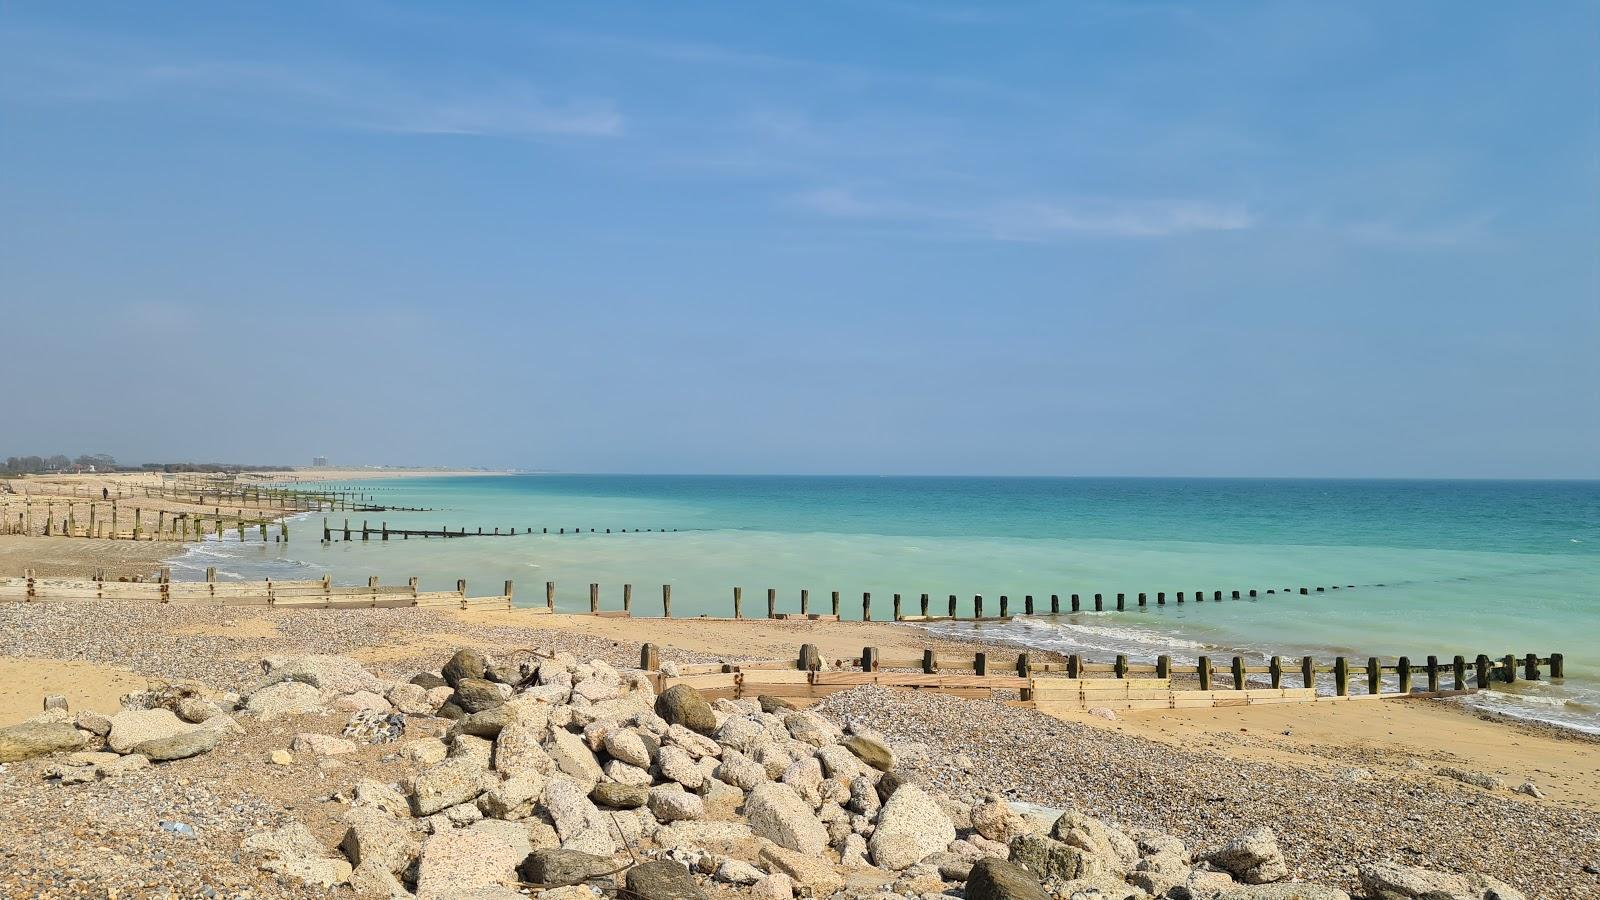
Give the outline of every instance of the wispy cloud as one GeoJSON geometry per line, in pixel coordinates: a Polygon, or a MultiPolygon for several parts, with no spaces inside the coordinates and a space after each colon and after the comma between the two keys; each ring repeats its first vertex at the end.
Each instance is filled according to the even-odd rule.
{"type": "Polygon", "coordinates": [[[864,198],[848,188],[828,187],[799,193],[790,198],[793,207],[826,217],[899,223],[910,227],[939,226],[960,228],[973,237],[1014,241],[1043,241],[1082,237],[1123,238],[1157,238],[1204,232],[1235,231],[1253,227],[1258,220],[1247,208],[1188,201],[1130,201],[1086,200],[1074,202],[1019,201],[971,205],[934,205],[864,198]]]}

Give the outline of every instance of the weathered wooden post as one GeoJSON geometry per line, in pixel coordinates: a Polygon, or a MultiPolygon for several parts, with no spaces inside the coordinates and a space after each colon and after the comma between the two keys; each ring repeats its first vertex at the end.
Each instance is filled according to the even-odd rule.
{"type": "Polygon", "coordinates": [[[1279,690],[1282,686],[1283,670],[1282,659],[1275,655],[1269,658],[1269,683],[1271,688],[1279,690]]]}
{"type": "Polygon", "coordinates": [[[1240,590],[1231,590],[1231,599],[1240,599],[1240,590]]]}
{"type": "Polygon", "coordinates": [[[1427,658],[1426,670],[1427,678],[1427,691],[1431,693],[1440,691],[1440,667],[1437,655],[1429,655],[1427,658]]]}
{"type": "Polygon", "coordinates": [[[625,583],[623,586],[623,611],[631,616],[632,588],[631,583],[625,583]]]}
{"type": "Polygon", "coordinates": [[[999,616],[1003,618],[1008,616],[1009,608],[1009,601],[1007,595],[1001,595],[999,602],[999,616]]]}
{"type": "MultiPolygon", "coordinates": [[[[1020,653],[1017,658],[1016,665],[1016,672],[1019,678],[1031,679],[1031,661],[1028,653],[1020,653]]],[[[1032,688],[1025,687],[1019,690],[1019,699],[1023,701],[1030,701],[1034,698],[1032,688]]]]}
{"type": "Polygon", "coordinates": [[[1158,606],[1164,606],[1166,603],[1166,596],[1165,592],[1157,592],[1157,602],[1158,606]]]}
{"type": "Polygon", "coordinates": [[[1334,660],[1335,691],[1337,696],[1344,697],[1349,695],[1349,671],[1347,658],[1340,656],[1334,660]]]}
{"type": "Polygon", "coordinates": [[[1060,602],[1059,595],[1053,593],[1050,598],[1051,614],[1059,614],[1060,610],[1060,602]]]}
{"type": "Polygon", "coordinates": [[[660,667],[659,649],[652,643],[646,643],[642,645],[640,660],[640,668],[649,671],[658,671],[660,667]]]}
{"type": "Polygon", "coordinates": [[[1100,593],[1095,593],[1094,598],[1094,608],[1097,613],[1103,611],[1103,595],[1100,593]]]}
{"type": "Polygon", "coordinates": [[[1257,589],[1248,589],[1248,596],[1251,598],[1257,598],[1257,589]]]}
{"type": "Polygon", "coordinates": [[[803,617],[809,617],[810,613],[809,605],[809,589],[802,588],[800,592],[800,612],[803,617]]]}
{"type": "Polygon", "coordinates": [[[363,520],[361,528],[361,539],[367,542],[370,538],[370,530],[368,520],[363,520]]]}
{"type": "Polygon", "coordinates": [[[777,613],[776,606],[776,588],[768,588],[766,593],[767,609],[767,618],[770,619],[776,618],[777,613]]]}
{"type": "Polygon", "coordinates": [[[1539,680],[1538,659],[1536,653],[1527,653],[1525,659],[1525,667],[1524,676],[1526,680],[1535,681],[1539,680]]]}
{"type": "Polygon", "coordinates": [[[863,608],[862,621],[871,621],[871,607],[870,592],[864,592],[862,602],[863,608]]]}
{"type": "Polygon", "coordinates": [[[214,583],[216,579],[216,566],[208,566],[205,571],[205,581],[209,583],[214,583]]]}
{"type": "Polygon", "coordinates": [[[1299,595],[1306,595],[1309,593],[1308,588],[1304,587],[1299,587],[1299,595]]]}
{"type": "Polygon", "coordinates": [[[1029,594],[1024,596],[1024,614],[1030,616],[1034,615],[1034,603],[1032,594],[1029,594]]]}
{"type": "Polygon", "coordinates": [[[974,602],[974,618],[979,619],[983,618],[983,599],[981,595],[975,595],[974,602]]]}
{"type": "Polygon", "coordinates": [[[389,540],[389,534],[386,521],[382,521],[380,524],[381,532],[381,540],[385,541],[389,540]]]}
{"type": "Polygon", "coordinates": [[[1234,690],[1245,691],[1246,677],[1244,660],[1238,656],[1233,656],[1231,663],[1234,690]]]}
{"type": "Polygon", "coordinates": [[[1115,677],[1119,679],[1127,679],[1129,666],[1127,654],[1117,654],[1114,661],[1113,670],[1115,677]]]}
{"type": "Polygon", "coordinates": [[[555,607],[555,592],[556,586],[554,581],[546,581],[546,589],[547,611],[554,612],[555,607]]]}
{"type": "Polygon", "coordinates": [[[1212,673],[1210,660],[1209,656],[1202,655],[1198,657],[1197,666],[1197,671],[1200,678],[1200,690],[1211,690],[1212,686],[1212,673]]]}
{"type": "Polygon", "coordinates": [[[663,614],[666,619],[671,617],[671,584],[664,584],[662,588],[663,604],[663,614]]]}
{"type": "Polygon", "coordinates": [[[351,541],[351,531],[348,518],[344,518],[343,537],[343,541],[351,541]]]}
{"type": "Polygon", "coordinates": [[[936,652],[931,649],[925,649],[923,652],[922,670],[924,674],[936,674],[938,670],[936,652]]]}
{"type": "Polygon", "coordinates": [[[1403,695],[1411,694],[1412,690],[1412,672],[1409,658],[1401,655],[1397,660],[1398,692],[1403,695]]]}
{"type": "Polygon", "coordinates": [[[1510,684],[1515,682],[1517,677],[1516,672],[1516,660],[1515,656],[1511,654],[1506,654],[1502,661],[1502,678],[1505,683],[1510,684]]]}
{"type": "Polygon", "coordinates": [[[948,617],[954,620],[957,616],[957,596],[952,594],[948,596],[948,617]]]}
{"type": "Polygon", "coordinates": [[[974,655],[974,673],[978,676],[986,676],[988,673],[988,661],[986,652],[976,652],[974,655]]]}
{"type": "Polygon", "coordinates": [[[1125,604],[1126,594],[1118,591],[1116,599],[1116,607],[1119,612],[1125,609],[1125,604]]]}
{"type": "Polygon", "coordinates": [[[831,613],[834,618],[839,618],[841,611],[841,600],[839,591],[831,591],[831,613]]]}
{"type": "MultiPolygon", "coordinates": [[[[514,582],[510,579],[506,579],[503,585],[503,595],[506,599],[508,608],[513,607],[513,596],[514,582]]],[[[415,590],[415,584],[412,583],[413,590],[415,590]]]]}
{"type": "Polygon", "coordinates": [[[930,614],[930,598],[928,593],[921,593],[919,603],[920,613],[923,618],[928,618],[930,614]]]}
{"type": "Polygon", "coordinates": [[[1175,592],[1175,600],[1177,604],[1183,604],[1185,601],[1185,592],[1181,591],[1175,592]]]}
{"type": "Polygon", "coordinates": [[[1367,665],[1367,677],[1369,693],[1374,695],[1381,693],[1381,665],[1378,657],[1369,657],[1367,665]]]}
{"type": "Polygon", "coordinates": [[[879,653],[878,648],[869,646],[863,648],[861,656],[861,668],[863,672],[873,672],[879,670],[879,653]]]}
{"type": "Polygon", "coordinates": [[[1558,652],[1556,653],[1551,653],[1549,657],[1550,673],[1551,680],[1564,679],[1564,655],[1558,652]]]}
{"type": "Polygon", "coordinates": [[[892,620],[898,622],[903,618],[902,611],[902,598],[900,593],[897,592],[892,595],[892,620]]]}
{"type": "Polygon", "coordinates": [[[1489,688],[1490,682],[1490,662],[1488,656],[1484,654],[1478,654],[1475,660],[1475,678],[1477,688],[1481,690],[1489,688]]]}
{"type": "Polygon", "coordinates": [[[801,645],[797,662],[797,669],[804,671],[814,671],[821,668],[821,656],[817,647],[813,644],[808,643],[801,645]]]}
{"type": "Polygon", "coordinates": [[[1453,689],[1459,691],[1467,690],[1466,661],[1463,655],[1455,655],[1452,661],[1453,689]]]}
{"type": "Polygon", "coordinates": [[[1085,677],[1082,658],[1080,654],[1070,654],[1067,659],[1067,677],[1070,679],[1079,679],[1085,677]]]}
{"type": "Polygon", "coordinates": [[[1303,656],[1301,662],[1301,675],[1303,688],[1311,689],[1315,689],[1315,675],[1316,671],[1314,658],[1310,656],[1303,656]]]}
{"type": "Polygon", "coordinates": [[[1156,662],[1156,677],[1160,679],[1171,679],[1171,659],[1169,655],[1159,655],[1156,662]]]}
{"type": "Polygon", "coordinates": [[[736,585],[733,589],[733,619],[742,619],[742,587],[736,585]]]}
{"type": "MultiPolygon", "coordinates": [[[[1222,598],[1222,591],[1218,590],[1214,592],[1213,601],[1220,601],[1222,598]]],[[[1235,592],[1235,597],[1237,597],[1237,592],[1235,592]]]]}
{"type": "Polygon", "coordinates": [[[591,583],[589,586],[589,598],[591,615],[599,612],[599,583],[591,583]]]}
{"type": "Polygon", "coordinates": [[[1069,599],[1070,603],[1070,611],[1076,613],[1080,611],[1080,596],[1076,593],[1071,594],[1069,599]]]}

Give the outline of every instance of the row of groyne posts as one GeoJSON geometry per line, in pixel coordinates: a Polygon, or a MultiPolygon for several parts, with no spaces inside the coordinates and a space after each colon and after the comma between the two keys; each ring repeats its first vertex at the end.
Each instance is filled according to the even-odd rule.
{"type": "Polygon", "coordinates": [[[161,509],[147,510],[141,507],[124,507],[116,500],[102,501],[46,500],[42,502],[27,498],[14,518],[0,523],[0,533],[10,534],[110,539],[200,541],[208,532],[221,538],[229,530],[235,530],[240,541],[247,540],[251,531],[258,532],[261,541],[288,541],[289,529],[286,521],[246,516],[245,509],[236,509],[233,516],[226,516],[221,507],[215,507],[209,515],[203,512],[178,512],[161,509]],[[35,507],[43,507],[40,516],[35,515],[35,507]]]}
{"type": "MultiPolygon", "coordinates": [[[[361,541],[369,541],[375,536],[383,542],[395,537],[403,540],[413,536],[424,538],[459,538],[472,537],[515,536],[519,534],[518,528],[513,526],[506,530],[496,526],[488,530],[481,526],[471,532],[464,526],[454,529],[444,526],[439,529],[422,529],[390,528],[386,520],[373,527],[369,520],[363,520],[359,527],[352,528],[350,519],[344,518],[342,528],[332,527],[328,519],[323,518],[322,543],[332,543],[337,535],[343,541],[353,541],[358,534],[361,541]]],[[[587,533],[593,534],[675,532],[679,529],[662,528],[604,529],[588,528],[587,533]]],[[[585,533],[585,529],[558,527],[553,531],[548,527],[535,528],[530,526],[519,532],[523,535],[556,533],[560,535],[585,533]]]]}
{"type": "MultiPolygon", "coordinates": [[[[958,595],[948,594],[945,616],[933,613],[934,601],[929,593],[919,594],[917,614],[906,613],[903,594],[894,592],[891,601],[891,618],[895,621],[954,620],[960,618],[958,595]]],[[[1130,593],[1118,591],[1110,601],[1105,593],[1093,593],[1087,601],[1078,592],[1067,595],[1065,606],[1069,612],[1081,612],[1087,604],[1096,612],[1106,611],[1109,603],[1117,610],[1127,610],[1130,593]]],[[[809,588],[799,591],[799,617],[839,619],[842,605],[841,591],[830,591],[829,613],[813,612],[809,588]]],[[[986,615],[984,595],[973,595],[971,620],[1003,621],[1013,617],[1012,604],[1009,595],[999,595],[997,615],[986,615]]],[[[1279,594],[1279,588],[1262,589],[1233,589],[1226,592],[1228,599],[1237,600],[1279,594]]],[[[780,612],[777,588],[767,588],[766,593],[766,618],[785,618],[791,614],[780,612]]],[[[1157,607],[1167,605],[1169,592],[1137,592],[1133,597],[1137,607],[1147,607],[1153,593],[1157,607]]],[[[1282,594],[1306,596],[1341,589],[1337,585],[1280,589],[1282,594]]],[[[732,587],[732,619],[743,619],[744,588],[732,587]]],[[[602,614],[600,584],[590,583],[590,613],[602,614]]],[[[1042,604],[1036,603],[1034,595],[1028,594],[1022,598],[1021,615],[1040,614],[1042,604]]],[[[621,614],[632,614],[633,584],[623,584],[621,614]]],[[[872,592],[862,592],[862,620],[873,621],[872,592]]],[[[1063,613],[1062,594],[1050,594],[1048,600],[1048,614],[1063,613]]],[[[670,617],[671,585],[662,585],[663,615],[670,617]]],[[[553,611],[555,604],[555,582],[547,582],[547,607],[553,611]]],[[[1194,602],[1206,602],[1208,591],[1198,590],[1192,593],[1194,602]]],[[[1225,591],[1213,590],[1208,594],[1214,602],[1223,602],[1225,591]]],[[[1186,591],[1176,591],[1173,598],[1176,604],[1186,603],[1186,591]]],[[[1355,589],[1356,585],[1345,585],[1345,589],[1355,589]]],[[[346,540],[350,540],[347,522],[346,540]]]]}

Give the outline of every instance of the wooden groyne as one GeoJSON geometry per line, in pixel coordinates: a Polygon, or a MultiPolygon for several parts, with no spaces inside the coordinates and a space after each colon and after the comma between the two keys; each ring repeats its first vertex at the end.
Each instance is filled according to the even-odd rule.
{"type": "Polygon", "coordinates": [[[1130,663],[1125,655],[1110,662],[1090,662],[1075,654],[1062,663],[1035,661],[1033,654],[950,653],[927,649],[918,656],[887,658],[875,647],[864,647],[859,657],[825,660],[814,645],[802,645],[794,659],[731,663],[662,665],[654,643],[641,647],[641,667],[653,673],[658,690],[685,683],[713,697],[745,698],[760,695],[813,699],[866,684],[943,693],[972,698],[992,698],[999,692],[1017,692],[1018,704],[1053,712],[1101,707],[1123,710],[1238,706],[1290,702],[1326,702],[1463,696],[1522,678],[1538,679],[1541,666],[1548,666],[1550,679],[1562,679],[1562,655],[1510,654],[1496,660],[1480,653],[1471,664],[1472,679],[1469,683],[1466,657],[1455,656],[1448,671],[1432,655],[1419,667],[1403,656],[1388,664],[1373,656],[1367,659],[1365,690],[1353,692],[1348,658],[1340,657],[1325,665],[1308,656],[1298,659],[1298,685],[1293,684],[1281,657],[1273,656],[1268,666],[1252,666],[1236,655],[1225,668],[1203,655],[1192,665],[1175,665],[1167,655],[1145,664],[1130,663]],[[1316,675],[1329,672],[1336,676],[1332,694],[1318,694],[1316,675]],[[1251,681],[1250,675],[1268,675],[1266,685],[1251,681]],[[1443,673],[1453,675],[1452,687],[1443,687],[1443,673]],[[1427,685],[1419,691],[1414,678],[1423,675],[1427,685]],[[1394,689],[1388,689],[1388,674],[1394,675],[1394,689]]]}
{"type": "Polygon", "coordinates": [[[175,511],[128,506],[118,501],[51,499],[41,501],[25,498],[22,509],[0,523],[0,534],[121,540],[180,541],[200,541],[208,534],[222,538],[228,531],[236,532],[240,541],[248,540],[253,532],[262,541],[288,541],[288,523],[280,519],[246,515],[246,509],[234,509],[232,516],[218,506],[209,513],[201,511],[175,511]]]}
{"type": "Polygon", "coordinates": [[[352,527],[349,519],[344,520],[342,527],[334,527],[324,517],[322,542],[361,540],[366,542],[375,538],[383,542],[392,538],[407,539],[411,537],[428,538],[456,538],[530,535],[535,534],[607,534],[675,532],[679,529],[651,528],[590,529],[558,527],[553,531],[548,527],[527,527],[520,531],[514,526],[504,529],[498,526],[491,529],[480,526],[473,531],[464,526],[454,529],[444,526],[439,529],[390,528],[386,521],[380,521],[375,528],[370,521],[365,520],[357,527],[352,527]]]}
{"type": "Polygon", "coordinates": [[[318,580],[264,581],[216,581],[214,567],[207,569],[205,581],[172,581],[170,568],[163,568],[156,581],[111,581],[101,576],[85,579],[39,578],[31,572],[20,578],[0,578],[0,601],[29,602],[80,600],[109,600],[140,601],[207,606],[258,606],[326,609],[444,607],[464,609],[483,608],[511,608],[514,582],[505,580],[502,595],[469,597],[465,578],[457,581],[455,591],[422,591],[414,577],[405,585],[383,586],[375,575],[363,586],[334,585],[328,576],[318,580]]]}

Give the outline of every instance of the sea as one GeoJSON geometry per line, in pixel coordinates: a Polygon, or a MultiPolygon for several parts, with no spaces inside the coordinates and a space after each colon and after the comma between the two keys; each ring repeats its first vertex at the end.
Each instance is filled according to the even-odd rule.
{"type": "Polygon", "coordinates": [[[555,582],[558,609],[587,612],[591,582],[600,585],[602,609],[621,609],[623,584],[630,584],[635,615],[660,614],[662,585],[671,584],[673,616],[731,615],[734,586],[742,587],[744,615],[764,615],[768,589],[776,589],[779,612],[798,612],[802,588],[809,591],[811,611],[827,612],[837,590],[845,618],[859,618],[870,593],[874,618],[888,618],[896,592],[911,615],[925,592],[940,615],[955,594],[961,616],[971,616],[978,595],[992,617],[1004,595],[1015,618],[1008,622],[934,622],[924,626],[946,636],[979,636],[1108,661],[1121,652],[1137,663],[1166,653],[1181,663],[1199,657],[1396,657],[1565,654],[1566,679],[1500,686],[1469,701],[1508,714],[1600,733],[1600,482],[972,477],[536,475],[371,479],[345,485],[384,505],[428,508],[426,512],[313,513],[292,518],[288,543],[208,539],[172,561],[176,577],[199,578],[208,565],[229,579],[316,578],[328,573],[340,584],[399,583],[416,576],[424,589],[450,589],[463,577],[472,595],[494,595],[511,579],[517,605],[544,605],[546,582],[555,582]],[[486,531],[482,538],[359,540],[363,519],[373,527],[486,531]],[[1036,615],[1022,616],[1026,595],[1034,597],[1036,615]],[[349,517],[355,540],[338,540],[349,517]],[[320,542],[325,517],[336,540],[320,542]],[[1080,595],[1080,612],[1067,611],[1073,593],[1080,595]],[[1052,593],[1065,612],[1049,614],[1052,593]]]}

